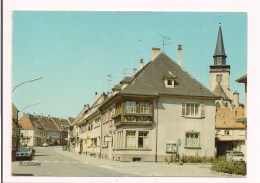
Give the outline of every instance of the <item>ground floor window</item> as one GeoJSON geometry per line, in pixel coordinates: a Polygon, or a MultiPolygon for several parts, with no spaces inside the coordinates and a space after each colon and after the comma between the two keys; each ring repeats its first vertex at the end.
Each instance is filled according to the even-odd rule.
{"type": "Polygon", "coordinates": [[[149,134],[146,130],[146,132],[139,131],[138,138],[138,148],[148,148],[149,146],[149,134]]]}
{"type": "Polygon", "coordinates": [[[194,147],[192,148],[200,147],[200,134],[197,132],[186,132],[185,146],[188,147],[192,147],[190,148],[194,147]]]}
{"type": "Polygon", "coordinates": [[[136,136],[135,138],[136,131],[126,131],[126,148],[136,148],[136,136]]]}
{"type": "Polygon", "coordinates": [[[150,133],[149,131],[129,130],[121,130],[114,132],[114,134],[113,147],[116,149],[138,149],[138,148],[142,149],[146,149],[150,148],[150,133]]]}

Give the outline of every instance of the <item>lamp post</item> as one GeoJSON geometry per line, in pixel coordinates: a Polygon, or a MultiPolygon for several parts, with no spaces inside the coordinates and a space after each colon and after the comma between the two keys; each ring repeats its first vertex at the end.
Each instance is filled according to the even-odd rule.
{"type": "MultiPolygon", "coordinates": [[[[42,77],[37,78],[26,81],[22,82],[17,85],[12,89],[12,94],[15,90],[15,89],[22,85],[27,83],[36,81],[42,79],[42,77]]],[[[19,146],[20,148],[20,139],[23,137],[19,137],[23,134],[20,134],[21,132],[20,133],[21,129],[19,125],[19,130],[18,134],[19,132],[18,139],[18,143],[17,141],[18,146],[16,147],[16,151],[19,146]]],[[[17,123],[18,121],[18,112],[17,114],[17,123]]],[[[27,107],[29,107],[28,105],[27,107]]]]}
{"type": "Polygon", "coordinates": [[[30,107],[37,105],[41,104],[40,103],[36,103],[34,104],[28,105],[21,110],[21,112],[27,108],[30,107]]]}
{"type": "Polygon", "coordinates": [[[38,77],[40,78],[33,79],[26,81],[22,82],[14,87],[12,91],[12,94],[16,88],[26,83],[31,82],[32,82],[42,79],[42,77],[38,77]]]}

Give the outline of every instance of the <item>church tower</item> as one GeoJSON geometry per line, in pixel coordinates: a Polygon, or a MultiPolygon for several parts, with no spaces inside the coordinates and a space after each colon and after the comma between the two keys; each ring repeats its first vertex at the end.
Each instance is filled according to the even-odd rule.
{"type": "Polygon", "coordinates": [[[210,65],[210,90],[214,92],[222,97],[222,101],[218,101],[217,100],[216,105],[224,106],[223,105],[227,107],[231,106],[231,102],[233,97],[230,88],[229,84],[230,80],[230,65],[227,65],[226,62],[227,54],[226,56],[224,45],[222,31],[221,25],[220,23],[219,27],[215,52],[213,56],[214,61],[214,65],[210,65]]]}

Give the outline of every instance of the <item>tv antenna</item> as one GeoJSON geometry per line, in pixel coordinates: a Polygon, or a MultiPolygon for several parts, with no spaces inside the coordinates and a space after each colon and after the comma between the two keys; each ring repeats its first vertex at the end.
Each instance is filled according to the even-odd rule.
{"type": "Polygon", "coordinates": [[[164,52],[164,46],[169,44],[173,44],[171,43],[166,42],[172,39],[171,38],[163,35],[157,34],[162,37],[162,49],[164,52]]]}
{"type": "Polygon", "coordinates": [[[112,77],[113,77],[111,73],[107,75],[109,84],[108,92],[109,91],[111,87],[112,77]]]}
{"type": "Polygon", "coordinates": [[[121,73],[125,76],[124,77],[128,74],[130,74],[125,71],[129,69],[127,68],[123,68],[122,71],[123,69],[123,73],[121,73]]]}

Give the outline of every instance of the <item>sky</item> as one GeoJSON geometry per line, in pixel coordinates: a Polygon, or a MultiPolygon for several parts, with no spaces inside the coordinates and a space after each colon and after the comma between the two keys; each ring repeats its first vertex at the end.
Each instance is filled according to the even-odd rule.
{"type": "Polygon", "coordinates": [[[79,12],[15,11],[13,15],[13,47],[12,84],[13,88],[22,82],[41,77],[42,79],[19,86],[13,93],[13,102],[20,111],[20,118],[22,113],[41,114],[64,118],[77,116],[85,104],[93,104],[96,91],[99,95],[110,90],[126,76],[131,76],[134,68],[139,69],[139,64],[141,57],[146,65],[151,59],[151,51],[153,47],[158,47],[176,62],[178,44],[182,44],[183,68],[208,88],[210,87],[209,66],[213,64],[213,56],[215,49],[219,24],[221,22],[225,51],[227,55],[227,64],[231,65],[230,87],[233,92],[237,90],[240,94],[240,102],[244,104],[244,85],[234,81],[247,72],[247,13],[221,13],[147,12],[79,12]],[[163,47],[163,36],[171,38],[164,41],[168,44],[163,47]],[[112,75],[110,83],[108,75],[112,75]]]}

